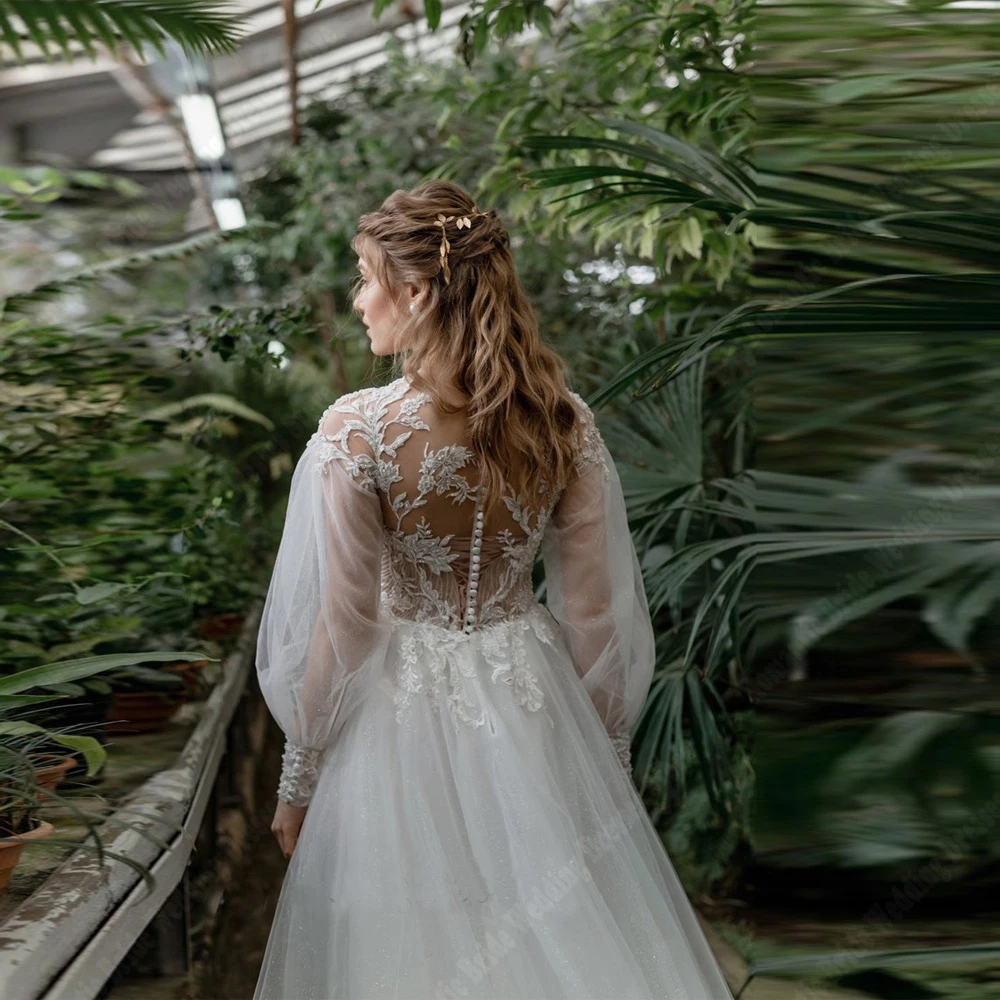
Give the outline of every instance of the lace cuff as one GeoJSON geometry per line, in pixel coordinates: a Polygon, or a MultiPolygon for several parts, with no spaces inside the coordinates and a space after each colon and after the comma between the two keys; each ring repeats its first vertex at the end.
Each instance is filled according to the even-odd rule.
{"type": "Polygon", "coordinates": [[[609,734],[612,743],[626,772],[630,775],[632,771],[631,758],[631,736],[627,731],[615,734],[609,734]]]}
{"type": "Polygon", "coordinates": [[[322,750],[298,745],[286,740],[283,754],[281,777],[278,788],[278,798],[291,805],[300,807],[308,805],[313,793],[317,781],[322,750]]]}

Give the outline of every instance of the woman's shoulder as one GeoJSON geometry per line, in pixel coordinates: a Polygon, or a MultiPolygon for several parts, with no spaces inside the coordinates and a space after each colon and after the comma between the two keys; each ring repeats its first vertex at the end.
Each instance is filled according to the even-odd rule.
{"type": "MultiPolygon", "coordinates": [[[[384,385],[364,387],[344,394],[328,406],[320,417],[313,440],[325,446],[335,445],[333,453],[356,466],[367,470],[385,449],[385,438],[387,427],[394,423],[405,425],[412,429],[429,427],[417,411],[430,398],[426,394],[412,395],[409,381],[403,376],[384,385]]],[[[328,446],[324,453],[331,453],[328,446]]]]}
{"type": "Polygon", "coordinates": [[[374,417],[382,405],[403,394],[409,386],[404,376],[389,383],[379,386],[369,386],[348,392],[340,396],[323,411],[318,423],[318,431],[327,435],[340,433],[346,426],[359,430],[372,425],[374,417]]]}
{"type": "Polygon", "coordinates": [[[593,414],[591,409],[582,396],[574,390],[567,388],[567,392],[584,418],[593,421],[593,414]]]}
{"type": "Polygon", "coordinates": [[[577,408],[579,416],[578,435],[578,444],[574,459],[574,463],[577,473],[581,472],[590,464],[600,462],[603,458],[603,440],[598,427],[595,416],[591,408],[580,394],[571,389],[566,389],[577,408]]]}

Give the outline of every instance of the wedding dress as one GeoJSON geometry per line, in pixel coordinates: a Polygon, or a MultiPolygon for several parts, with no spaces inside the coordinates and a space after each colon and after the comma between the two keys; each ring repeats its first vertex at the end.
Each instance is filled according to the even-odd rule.
{"type": "Polygon", "coordinates": [[[308,808],[281,890],[253,1000],[371,1000],[385,998],[732,1000],[730,992],[629,773],[628,732],[648,694],[654,663],[654,637],[617,471],[583,398],[572,394],[584,417],[572,482],[559,494],[542,479],[534,496],[518,495],[508,483],[503,508],[484,518],[475,488],[459,470],[477,463],[456,424],[406,379],[346,394],[328,408],[297,465],[258,640],[257,674],[266,703],[287,737],[279,796],[308,808]],[[535,600],[530,573],[540,548],[546,576],[546,606],[535,600]]]}

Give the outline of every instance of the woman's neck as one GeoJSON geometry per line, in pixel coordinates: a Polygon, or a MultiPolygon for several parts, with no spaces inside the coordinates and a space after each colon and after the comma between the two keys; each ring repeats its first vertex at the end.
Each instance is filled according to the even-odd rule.
{"type": "MultiPolygon", "coordinates": [[[[467,396],[458,389],[458,387],[453,385],[444,393],[445,401],[450,404],[462,407],[466,406],[468,402],[467,396]]],[[[426,379],[428,378],[424,371],[418,369],[417,374],[426,379]]]]}

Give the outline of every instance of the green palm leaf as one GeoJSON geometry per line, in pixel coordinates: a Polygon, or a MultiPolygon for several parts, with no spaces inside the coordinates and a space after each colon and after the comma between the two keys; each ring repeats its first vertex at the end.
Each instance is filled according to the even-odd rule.
{"type": "Polygon", "coordinates": [[[14,673],[0,678],[0,695],[16,695],[35,687],[48,687],[85,678],[110,669],[117,669],[143,662],[171,662],[179,660],[210,659],[202,653],[192,652],[151,651],[100,655],[45,664],[14,673]]]}
{"type": "Polygon", "coordinates": [[[23,42],[31,41],[50,59],[58,50],[67,60],[74,57],[74,43],[93,59],[98,54],[94,43],[100,43],[113,52],[122,43],[140,52],[147,43],[164,56],[164,41],[169,37],[190,53],[218,54],[233,51],[238,47],[240,16],[231,3],[200,0],[0,0],[0,39],[19,62],[24,60],[23,42]]]}

